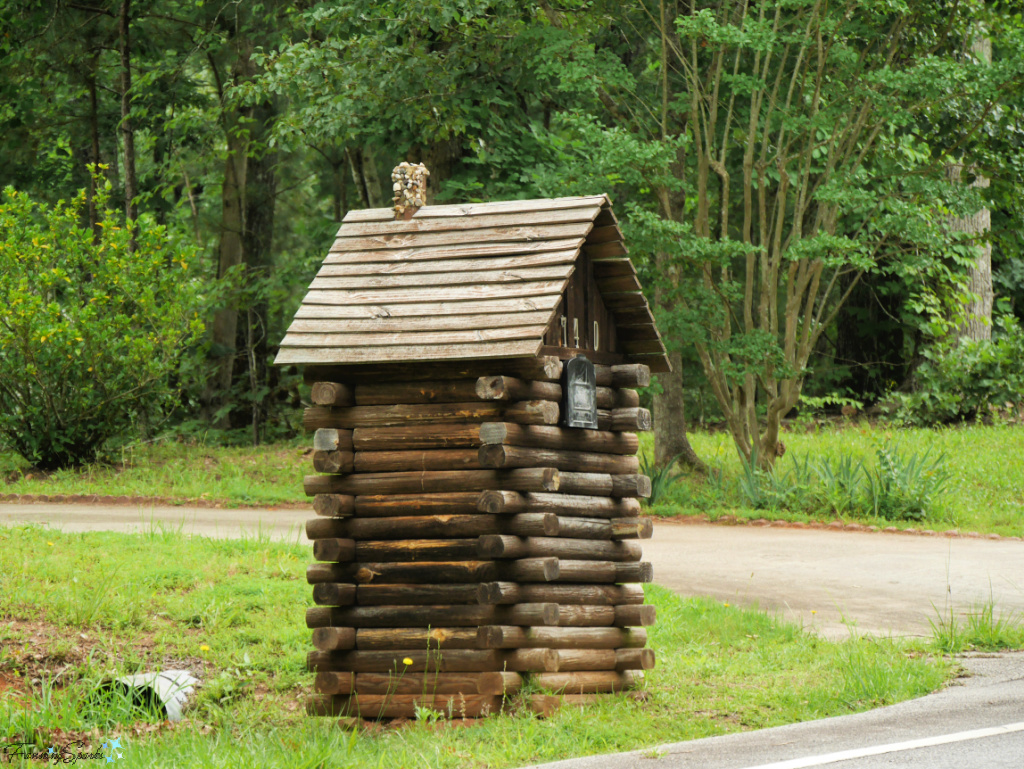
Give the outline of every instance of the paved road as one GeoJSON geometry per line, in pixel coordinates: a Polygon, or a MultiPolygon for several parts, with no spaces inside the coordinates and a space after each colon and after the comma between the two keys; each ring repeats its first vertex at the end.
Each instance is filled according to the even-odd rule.
{"type": "Polygon", "coordinates": [[[656,581],[683,594],[710,596],[736,604],[760,606],[833,638],[847,637],[851,630],[876,634],[931,635],[931,622],[952,612],[960,618],[990,601],[1000,610],[1024,615],[1024,543],[1018,541],[956,538],[765,527],[662,524],[656,527],[654,539],[644,543],[644,557],[653,562],[656,581]]]}
{"type": "MultiPolygon", "coordinates": [[[[656,581],[683,594],[710,596],[739,605],[759,606],[836,639],[857,632],[906,635],[930,635],[930,622],[953,611],[959,618],[991,600],[999,610],[1024,614],[1024,542],[833,531],[659,523],[653,539],[644,542],[644,558],[653,562],[656,581]]],[[[0,523],[29,522],[51,525],[67,531],[106,530],[137,531],[156,526],[180,527],[188,534],[225,537],[263,533],[304,542],[303,524],[312,513],[301,510],[69,505],[49,504],[24,505],[0,504],[0,523]]]]}
{"type": "Polygon", "coordinates": [[[805,767],[833,767],[837,769],[877,769],[884,766],[905,769],[1020,769],[1024,764],[1024,653],[971,657],[964,662],[973,675],[937,694],[864,713],[756,731],[665,745],[631,753],[589,757],[533,766],[525,769],[801,769],[805,767]]]}
{"type": "MultiPolygon", "coordinates": [[[[1024,542],[734,526],[660,524],[656,525],[654,538],[644,543],[645,558],[653,562],[656,581],[683,594],[707,595],[736,604],[756,605],[835,638],[855,632],[926,635],[940,611],[962,616],[991,600],[997,611],[1024,614],[1024,542]]],[[[833,765],[845,769],[900,767],[911,769],[1020,769],[1024,764],[1024,653],[968,660],[973,676],[961,685],[922,699],[863,714],[665,746],[654,760],[652,751],[579,759],[547,765],[547,769],[794,769],[833,765]]],[[[0,524],[26,522],[51,525],[67,531],[110,530],[132,531],[167,525],[194,535],[229,537],[262,533],[303,542],[302,525],[310,513],[299,510],[236,510],[180,507],[120,507],[4,504],[0,506],[0,524]]]]}

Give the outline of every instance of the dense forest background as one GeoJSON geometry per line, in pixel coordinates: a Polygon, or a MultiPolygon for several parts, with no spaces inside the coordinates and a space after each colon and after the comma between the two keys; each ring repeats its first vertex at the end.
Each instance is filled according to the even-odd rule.
{"type": "MultiPolygon", "coordinates": [[[[390,169],[403,159],[428,164],[435,203],[609,193],[676,367],[652,389],[660,462],[679,455],[700,466],[686,443],[685,421],[725,425],[743,456],[775,457],[781,420],[798,408],[889,405],[904,419],[928,423],[990,417],[1024,399],[1024,237],[1024,31],[1020,3],[948,0],[782,1],[457,0],[304,2],[196,0],[0,0],[0,187],[9,187],[0,224],[10,285],[4,286],[5,350],[0,356],[0,398],[7,413],[0,440],[52,464],[73,463],[117,432],[94,431],[56,449],[35,437],[72,419],[28,404],[49,402],[75,366],[95,420],[117,401],[98,391],[135,372],[123,410],[145,435],[168,431],[260,443],[298,430],[299,377],[270,366],[278,342],[346,210],[390,205],[390,169]],[[113,308],[125,332],[72,333],[69,306],[103,306],[118,280],[133,309],[113,308]],[[148,333],[149,345],[120,351],[110,369],[89,366],[134,328],[148,333]],[[47,363],[38,351],[63,333],[68,352],[47,363]],[[80,258],[73,270],[58,246],[78,237],[80,258]],[[38,314],[16,315],[32,294],[38,314]],[[68,293],[70,285],[95,287],[94,295],[68,293]]],[[[75,328],[108,320],[79,313],[75,328]]]]}

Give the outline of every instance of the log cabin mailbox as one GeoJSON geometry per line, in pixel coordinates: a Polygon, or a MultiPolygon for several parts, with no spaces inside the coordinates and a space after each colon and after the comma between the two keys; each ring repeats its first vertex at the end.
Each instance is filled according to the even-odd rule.
{"type": "Polygon", "coordinates": [[[463,718],[497,712],[528,680],[534,683],[526,705],[543,714],[564,698],[633,688],[655,661],[644,630],[655,618],[640,585],[653,577],[638,542],[652,533],[638,500],[650,494],[650,480],[639,473],[637,432],[652,427],[635,389],[670,366],[606,195],[465,205],[409,206],[349,212],[281,345],[277,365],[302,365],[314,401],[303,420],[314,435],[313,465],[317,473],[304,479],[317,516],[306,524],[316,562],[307,568],[315,606],[305,611],[314,644],[307,663],[316,676],[309,713],[370,718],[413,716],[418,705],[463,718]]]}

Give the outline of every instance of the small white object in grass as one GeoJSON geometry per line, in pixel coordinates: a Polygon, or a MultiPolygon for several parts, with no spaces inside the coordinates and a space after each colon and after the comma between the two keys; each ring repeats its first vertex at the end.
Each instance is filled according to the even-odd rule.
{"type": "Polygon", "coordinates": [[[128,676],[116,679],[116,683],[144,694],[148,688],[162,705],[170,721],[180,721],[182,717],[182,708],[199,681],[187,671],[179,670],[165,671],[128,676]]]}

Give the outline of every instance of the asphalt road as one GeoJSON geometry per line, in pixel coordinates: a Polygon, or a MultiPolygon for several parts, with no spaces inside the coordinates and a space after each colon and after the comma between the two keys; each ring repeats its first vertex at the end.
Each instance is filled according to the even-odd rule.
{"type": "MultiPolygon", "coordinates": [[[[654,538],[644,543],[644,558],[653,562],[656,582],[686,595],[705,595],[738,605],[759,606],[832,638],[859,633],[906,635],[930,635],[932,622],[951,613],[960,617],[990,603],[996,612],[1024,615],[1024,542],[764,527],[661,524],[655,526],[654,538]]],[[[958,685],[928,697],[863,714],[665,746],[636,753],[585,758],[545,765],[545,769],[773,769],[831,766],[848,769],[903,767],[910,769],[1021,769],[1024,765],[1024,653],[967,659],[971,675],[958,685]]],[[[105,530],[136,531],[169,526],[193,535],[228,537],[265,535],[306,542],[301,526],[311,513],[299,510],[240,510],[204,508],[1,504],[0,524],[35,523],[72,531],[105,530]]]]}
{"type": "Polygon", "coordinates": [[[665,745],[630,753],[588,757],[532,766],[525,769],[802,769],[806,767],[831,767],[835,769],[877,769],[888,766],[903,769],[1020,769],[1024,764],[1024,653],[972,657],[963,660],[971,676],[934,695],[863,713],[750,732],[665,745]]]}
{"type": "MultiPolygon", "coordinates": [[[[1018,541],[914,536],[910,535],[764,527],[658,523],[653,538],[643,543],[645,560],[653,562],[655,581],[682,594],[711,596],[736,605],[755,606],[777,613],[833,639],[852,633],[930,635],[932,622],[951,613],[960,618],[990,602],[999,610],[1024,614],[1024,543],[1018,541]]],[[[0,504],[0,523],[28,522],[53,526],[69,531],[107,530],[138,531],[160,526],[178,528],[188,534],[219,537],[255,536],[260,533],[305,543],[303,527],[312,512],[301,510],[39,504],[29,505],[0,504]]]]}

